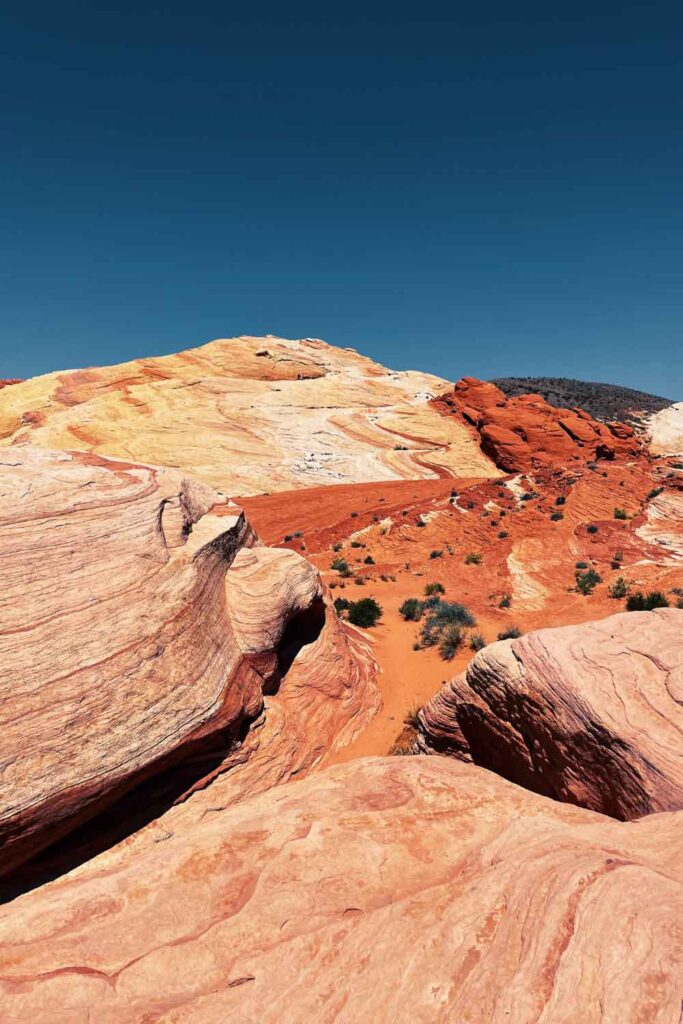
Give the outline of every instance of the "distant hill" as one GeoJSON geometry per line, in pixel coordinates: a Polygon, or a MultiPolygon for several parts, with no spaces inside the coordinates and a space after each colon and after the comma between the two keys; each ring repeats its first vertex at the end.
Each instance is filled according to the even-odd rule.
{"type": "Polygon", "coordinates": [[[538,377],[505,377],[492,380],[507,396],[537,393],[553,405],[564,408],[580,407],[597,419],[605,421],[616,420],[639,423],[644,415],[655,413],[674,404],[672,400],[633,389],[615,385],[564,378],[538,377]]]}

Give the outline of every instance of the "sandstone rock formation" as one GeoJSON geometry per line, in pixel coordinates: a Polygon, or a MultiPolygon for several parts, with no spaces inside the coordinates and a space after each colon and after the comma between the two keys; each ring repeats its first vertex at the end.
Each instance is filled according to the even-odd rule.
{"type": "Polygon", "coordinates": [[[661,411],[650,418],[649,423],[650,447],[653,452],[663,454],[683,455],[683,401],[661,411]]]}
{"type": "Polygon", "coordinates": [[[659,609],[652,612],[622,613],[594,623],[538,631],[514,640],[497,642],[478,653],[463,674],[446,685],[420,712],[424,748],[444,751],[488,768],[534,791],[622,819],[632,819],[657,811],[683,808],[683,610],[659,609]]]}
{"type": "Polygon", "coordinates": [[[682,991],[680,909],[683,899],[683,814],[658,815],[637,823],[620,823],[528,793],[480,769],[439,758],[364,759],[219,809],[193,830],[166,838],[111,865],[108,854],[0,910],[0,981],[4,1018],[14,1024],[139,1024],[152,1021],[167,1024],[283,1024],[448,1021],[566,1024],[672,1024],[679,1014],[682,991]]]}
{"type": "Polygon", "coordinates": [[[84,450],[133,461],[176,467],[228,493],[242,495],[322,484],[454,475],[494,477],[500,475],[462,423],[442,417],[428,400],[451,387],[444,379],[418,372],[393,372],[351,350],[335,348],[320,341],[246,337],[220,340],[176,355],[138,360],[117,366],[48,374],[5,389],[0,400],[0,443],[15,446],[27,443],[49,449],[84,450]]]}
{"type": "Polygon", "coordinates": [[[215,770],[223,770],[223,758],[243,760],[255,740],[245,741],[245,727],[263,712],[264,691],[273,693],[291,668],[298,683],[300,723],[290,742],[310,723],[320,729],[300,751],[272,752],[271,776],[276,781],[317,761],[351,720],[360,729],[376,706],[369,655],[331,611],[316,570],[297,553],[260,547],[241,510],[211,489],[176,472],[105,459],[88,453],[55,453],[20,446],[0,452],[0,561],[4,586],[0,595],[0,681],[2,790],[0,797],[1,872],[6,873],[142,782],[181,761],[209,758],[215,770]],[[298,664],[315,643],[317,663],[298,664]],[[333,705],[337,715],[320,713],[319,704],[333,705]]]}
{"type": "Polygon", "coordinates": [[[553,407],[539,395],[527,394],[509,398],[494,384],[465,376],[456,384],[452,392],[435,400],[433,404],[445,413],[470,424],[479,434],[482,451],[506,472],[524,472],[545,466],[600,458],[613,459],[616,454],[637,454],[639,447],[631,427],[622,423],[602,424],[580,409],[571,410],[553,407]]]}

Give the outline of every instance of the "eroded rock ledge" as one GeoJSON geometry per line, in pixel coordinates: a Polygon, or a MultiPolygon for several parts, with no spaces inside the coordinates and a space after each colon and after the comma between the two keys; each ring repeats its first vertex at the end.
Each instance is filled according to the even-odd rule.
{"type": "Polygon", "coordinates": [[[659,609],[653,612],[621,613],[597,622],[536,631],[514,640],[496,642],[478,653],[461,676],[446,684],[422,709],[420,741],[423,750],[443,752],[490,769],[533,791],[623,819],[633,819],[649,813],[683,808],[683,610],[659,609]]]}
{"type": "MultiPolygon", "coordinates": [[[[316,570],[297,553],[261,547],[240,509],[210,488],[173,471],[106,459],[87,453],[57,453],[17,447],[0,454],[0,714],[2,787],[0,791],[0,870],[5,874],[139,785],[185,759],[198,761],[198,778],[208,749],[214,771],[257,752],[261,743],[245,740],[245,728],[255,719],[263,732],[264,691],[275,693],[290,668],[298,683],[300,716],[315,715],[325,723],[324,737],[362,726],[377,706],[371,658],[331,609],[316,570]],[[314,666],[305,656],[312,644],[317,652],[314,666]]],[[[273,750],[269,779],[277,781],[320,760],[319,737],[297,752],[281,745],[273,750]]]]}

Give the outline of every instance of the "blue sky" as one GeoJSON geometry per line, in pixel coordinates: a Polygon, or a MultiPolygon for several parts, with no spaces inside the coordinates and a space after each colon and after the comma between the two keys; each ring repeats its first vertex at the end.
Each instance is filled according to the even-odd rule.
{"type": "Polygon", "coordinates": [[[548,374],[611,381],[683,399],[683,14],[679,4],[504,3],[399,5],[347,3],[330,12],[320,4],[242,6],[238,14],[226,3],[117,4],[28,2],[0,18],[1,121],[0,376],[25,376],[65,367],[107,363],[199,345],[215,336],[274,333],[290,337],[313,336],[356,348],[392,366],[431,370],[446,377],[548,374]]]}

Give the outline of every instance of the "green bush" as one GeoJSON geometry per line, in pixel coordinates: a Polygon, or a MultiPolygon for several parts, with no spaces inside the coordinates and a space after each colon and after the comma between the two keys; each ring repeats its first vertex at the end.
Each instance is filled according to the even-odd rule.
{"type": "Polygon", "coordinates": [[[427,584],[424,592],[426,597],[437,595],[441,595],[445,594],[445,589],[442,583],[438,582],[433,582],[427,584]]]}
{"type": "Polygon", "coordinates": [[[498,539],[506,539],[508,536],[508,532],[504,530],[500,530],[498,534],[498,539]]]}
{"type": "Polygon", "coordinates": [[[663,492],[663,487],[656,487],[649,491],[646,497],[646,500],[651,500],[655,498],[663,492]]]}
{"type": "Polygon", "coordinates": [[[628,516],[625,510],[622,508],[616,507],[613,514],[615,520],[627,520],[628,516]]]}
{"type": "Polygon", "coordinates": [[[589,567],[589,563],[584,561],[577,561],[575,564],[575,568],[578,569],[588,569],[589,567]]]}
{"type": "Polygon", "coordinates": [[[659,591],[651,591],[645,594],[641,590],[628,597],[626,607],[628,611],[649,611],[655,608],[669,607],[669,602],[663,593],[659,591]]]}
{"type": "Polygon", "coordinates": [[[374,560],[372,556],[368,555],[369,556],[366,556],[364,560],[364,564],[370,565],[374,565],[375,564],[374,560]]]}
{"type": "Polygon", "coordinates": [[[593,524],[589,524],[587,527],[587,532],[590,534],[596,534],[598,531],[598,527],[593,524]]]}
{"type": "Polygon", "coordinates": [[[374,627],[382,615],[382,608],[374,598],[368,597],[350,603],[348,611],[348,619],[353,624],[365,628],[374,627]]]}
{"type": "Polygon", "coordinates": [[[602,581],[600,575],[593,569],[589,569],[585,571],[578,571],[575,573],[576,585],[579,592],[586,596],[592,594],[596,585],[602,581]]]}
{"type": "Polygon", "coordinates": [[[474,652],[476,652],[482,649],[487,645],[485,639],[481,633],[475,633],[470,636],[469,645],[470,649],[474,652]]]}
{"type": "Polygon", "coordinates": [[[608,588],[609,596],[616,599],[622,599],[627,596],[629,587],[623,576],[619,576],[608,588]]]}
{"type": "Polygon", "coordinates": [[[335,609],[338,615],[341,615],[342,612],[349,609],[351,604],[347,599],[339,597],[335,599],[334,604],[335,609]]]}
{"type": "Polygon", "coordinates": [[[423,602],[416,598],[409,598],[403,602],[399,609],[399,614],[407,621],[420,621],[424,610],[424,606],[423,602]]]}
{"type": "Polygon", "coordinates": [[[558,506],[564,505],[566,501],[566,497],[562,495],[560,495],[556,498],[555,503],[555,505],[558,506]]]}
{"type": "Polygon", "coordinates": [[[443,556],[443,550],[432,550],[430,553],[429,558],[432,560],[440,558],[443,556]]]}
{"type": "Polygon", "coordinates": [[[465,635],[461,626],[454,624],[446,627],[439,642],[439,652],[443,660],[451,660],[464,641],[465,635]]]}
{"type": "Polygon", "coordinates": [[[509,608],[512,602],[512,598],[510,593],[503,594],[499,603],[499,608],[509,608]]]}
{"type": "Polygon", "coordinates": [[[349,577],[350,571],[348,563],[343,558],[338,558],[333,560],[331,564],[331,569],[338,572],[343,576],[349,577]]]}
{"type": "Polygon", "coordinates": [[[477,565],[481,563],[482,557],[480,554],[474,552],[470,552],[465,555],[464,560],[465,564],[477,564],[477,565]]]}
{"type": "Polygon", "coordinates": [[[469,610],[459,603],[442,601],[439,597],[433,597],[423,602],[423,610],[428,613],[421,631],[420,638],[423,646],[434,646],[440,643],[449,627],[455,625],[463,627],[476,625],[476,620],[469,610]]]}
{"type": "Polygon", "coordinates": [[[511,626],[500,632],[499,632],[497,636],[498,640],[513,639],[521,637],[522,633],[516,626],[511,626]]]}
{"type": "Polygon", "coordinates": [[[559,512],[553,512],[550,517],[551,521],[559,521],[563,519],[563,513],[559,512]]]}

